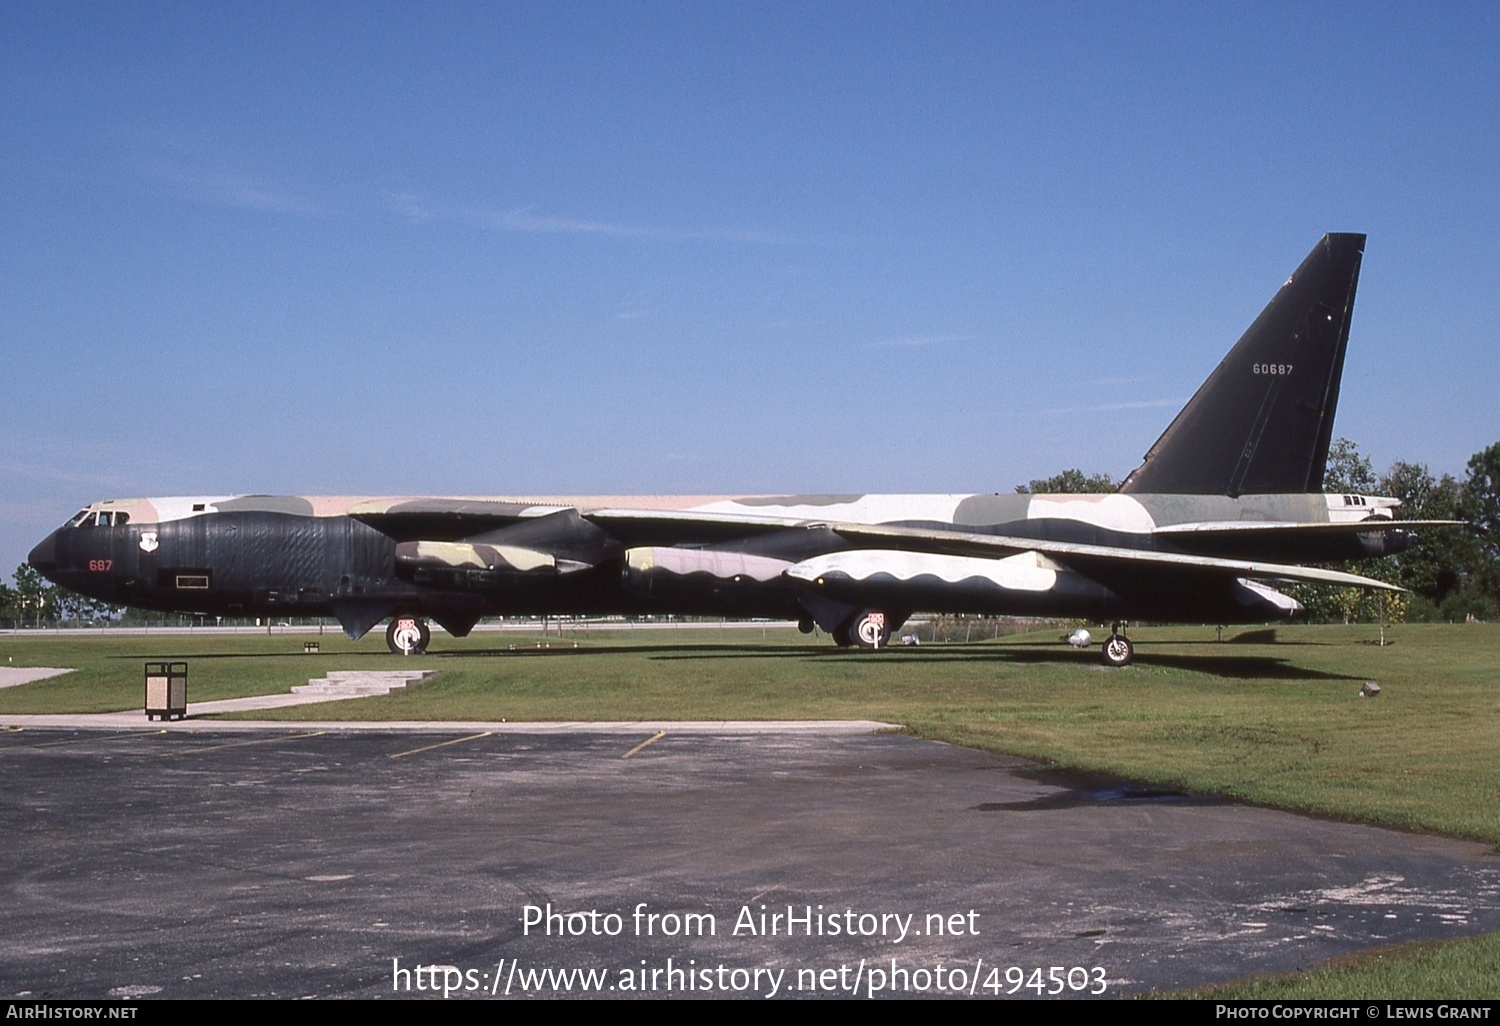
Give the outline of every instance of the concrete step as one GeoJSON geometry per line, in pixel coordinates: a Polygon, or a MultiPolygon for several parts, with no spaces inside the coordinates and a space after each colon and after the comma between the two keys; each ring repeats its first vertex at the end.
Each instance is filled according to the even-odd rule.
{"type": "Polygon", "coordinates": [[[323,678],[311,679],[307,685],[294,686],[291,690],[294,694],[327,698],[358,697],[387,694],[421,682],[438,671],[413,669],[394,671],[331,671],[323,678]]]}

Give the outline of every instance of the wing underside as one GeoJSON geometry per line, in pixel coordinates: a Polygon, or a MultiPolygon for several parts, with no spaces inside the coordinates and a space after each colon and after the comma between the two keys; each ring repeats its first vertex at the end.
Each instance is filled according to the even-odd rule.
{"type": "Polygon", "coordinates": [[[462,548],[466,559],[485,546],[497,550],[522,544],[528,553],[551,554],[553,559],[533,557],[524,566],[554,572],[562,562],[581,570],[639,546],[733,547],[763,537],[818,532],[843,550],[879,550],[996,560],[1033,552],[1078,573],[1110,583],[1138,573],[1165,572],[1188,578],[1310,582],[1391,591],[1401,589],[1371,578],[1346,572],[1261,558],[1243,558],[1189,551],[1163,551],[1157,539],[1190,544],[1252,539],[1273,544],[1278,540],[1385,533],[1430,523],[1387,521],[1346,524],[1248,523],[1202,523],[1163,528],[1142,537],[1142,547],[1093,544],[937,527],[862,524],[683,510],[580,509],[464,501],[445,508],[433,500],[419,508],[395,512],[360,512],[359,518],[403,541],[467,542],[462,548]]]}
{"type": "Polygon", "coordinates": [[[830,525],[837,534],[853,542],[887,548],[961,556],[1000,558],[1034,551],[1089,577],[1110,577],[1132,569],[1166,569],[1209,577],[1239,578],[1331,584],[1397,592],[1403,589],[1374,579],[1341,571],[1261,560],[1233,559],[1182,553],[981,534],[866,525],[830,525]]]}

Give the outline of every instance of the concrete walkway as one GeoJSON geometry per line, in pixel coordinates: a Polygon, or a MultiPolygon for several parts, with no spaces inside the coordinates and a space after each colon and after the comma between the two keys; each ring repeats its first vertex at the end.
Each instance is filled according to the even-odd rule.
{"type": "MultiPolygon", "coordinates": [[[[332,671],[324,677],[310,680],[308,684],[293,687],[290,693],[188,703],[189,719],[223,713],[267,709],[384,695],[420,683],[437,672],[428,668],[395,671],[332,671]]],[[[148,721],[141,709],[107,713],[14,716],[0,716],[0,725],[65,726],[126,728],[137,726],[162,727],[162,721],[148,721]]],[[[13,686],[73,671],[66,669],[44,668],[0,668],[9,674],[0,675],[0,686],[13,686]],[[8,682],[10,676],[19,678],[8,682]]]]}
{"type": "Polygon", "coordinates": [[[0,670],[0,688],[14,687],[72,672],[73,668],[29,667],[2,666],[0,670]]]}
{"type": "MultiPolygon", "coordinates": [[[[554,722],[466,721],[356,721],[204,720],[215,714],[277,708],[387,694],[420,683],[437,672],[429,668],[395,671],[336,671],[292,689],[292,693],[188,703],[188,716],[182,720],[148,720],[141,709],[104,713],[39,714],[0,714],[0,728],[18,729],[33,728],[199,731],[210,725],[215,731],[314,730],[461,733],[636,734],[643,732],[669,732],[675,735],[814,734],[864,734],[901,730],[900,725],[866,720],[784,721],[577,721],[554,722]]],[[[53,668],[0,668],[0,686],[7,686],[3,672],[37,675],[11,683],[19,684],[73,671],[53,668]]]]}
{"type": "Polygon", "coordinates": [[[0,713],[0,729],[98,729],[202,732],[309,731],[462,734],[484,732],[495,734],[624,735],[659,732],[674,735],[860,735],[901,732],[902,725],[870,720],[779,721],[443,721],[399,721],[217,720],[203,719],[202,707],[214,704],[190,705],[188,719],[173,721],[147,721],[142,711],[109,713],[28,715],[0,713]]]}

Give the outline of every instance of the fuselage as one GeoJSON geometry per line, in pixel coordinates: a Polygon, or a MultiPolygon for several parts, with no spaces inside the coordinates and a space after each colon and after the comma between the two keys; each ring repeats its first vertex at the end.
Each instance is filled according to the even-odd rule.
{"type": "Polygon", "coordinates": [[[1130,573],[1083,573],[1031,551],[992,560],[927,552],[891,552],[849,544],[826,524],[867,524],[1255,560],[1336,561],[1383,555],[1408,544],[1402,532],[1286,536],[1286,532],[1245,530],[1251,526],[1390,521],[1395,500],[1340,495],[1047,495],[984,493],[905,495],[488,497],[484,498],[215,496],[102,501],[85,508],[35,548],[30,562],[54,582],[103,601],[149,609],[229,616],[332,616],[355,636],[395,612],[431,617],[461,635],[482,615],[661,613],[805,618],[818,602],[913,611],[1245,622],[1291,615],[1296,605],[1271,590],[1231,578],[1180,577],[1172,568],[1150,565],[1130,573]]]}

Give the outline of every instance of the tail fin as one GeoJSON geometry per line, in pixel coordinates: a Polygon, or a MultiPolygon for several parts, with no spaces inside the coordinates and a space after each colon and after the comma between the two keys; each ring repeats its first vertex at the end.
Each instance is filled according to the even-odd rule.
{"type": "Polygon", "coordinates": [[[1126,493],[1219,494],[1321,492],[1357,283],[1366,236],[1362,234],[1328,234],[1319,242],[1119,488],[1126,493]]]}

